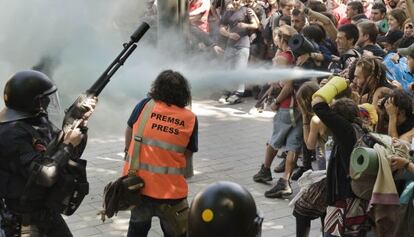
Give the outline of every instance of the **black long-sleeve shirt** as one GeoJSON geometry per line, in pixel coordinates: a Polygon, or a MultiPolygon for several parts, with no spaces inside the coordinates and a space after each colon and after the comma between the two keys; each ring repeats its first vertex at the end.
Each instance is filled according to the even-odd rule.
{"type": "MultiPolygon", "coordinates": [[[[45,153],[48,145],[59,131],[55,130],[48,120],[43,117],[35,117],[22,120],[0,124],[0,198],[5,198],[9,209],[19,212],[23,210],[27,212],[43,208],[46,203],[45,200],[49,192],[50,188],[33,183],[30,187],[26,187],[27,183],[33,172],[32,163],[35,162],[39,164],[47,164],[51,162],[50,158],[46,158],[45,153]],[[23,194],[28,195],[28,199],[25,205],[20,204],[20,199],[23,194]]],[[[81,155],[86,144],[86,137],[84,141],[73,150],[71,158],[78,159],[81,155]]],[[[50,155],[55,154],[57,150],[50,153],[50,155]]]]}
{"type": "Polygon", "coordinates": [[[327,197],[328,205],[333,205],[338,200],[343,200],[347,198],[354,197],[351,187],[349,172],[350,162],[350,157],[357,139],[356,138],[356,133],[352,124],[352,123],[347,120],[333,111],[325,101],[314,105],[313,109],[315,113],[326,126],[332,131],[334,143],[327,171],[327,197]]]}

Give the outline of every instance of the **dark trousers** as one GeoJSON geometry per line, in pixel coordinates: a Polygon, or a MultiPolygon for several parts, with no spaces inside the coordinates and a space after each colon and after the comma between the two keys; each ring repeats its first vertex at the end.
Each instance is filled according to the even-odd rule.
{"type": "Polygon", "coordinates": [[[312,157],[315,157],[315,150],[311,150],[307,149],[305,142],[303,142],[302,150],[303,154],[303,164],[304,168],[308,169],[312,169],[312,157]]]}
{"type": "MultiPolygon", "coordinates": [[[[311,226],[311,222],[312,218],[306,216],[300,215],[300,214],[296,212],[295,214],[296,220],[296,237],[309,237],[310,228],[311,226]]],[[[323,227],[324,221],[324,217],[325,216],[321,217],[322,229],[323,227]]]]}
{"type": "Polygon", "coordinates": [[[56,212],[48,210],[41,210],[40,212],[20,215],[21,219],[21,237],[71,237],[73,236],[70,231],[66,223],[60,214],[56,212]]]}
{"type": "Polygon", "coordinates": [[[152,217],[159,217],[160,221],[161,228],[165,237],[186,237],[186,233],[179,236],[175,236],[170,232],[171,228],[174,224],[174,220],[171,220],[171,217],[166,214],[164,210],[165,205],[175,205],[181,202],[183,200],[169,200],[163,201],[158,199],[154,199],[146,197],[144,197],[141,205],[131,210],[131,214],[128,231],[127,237],[146,237],[151,227],[151,223],[152,217]]]}

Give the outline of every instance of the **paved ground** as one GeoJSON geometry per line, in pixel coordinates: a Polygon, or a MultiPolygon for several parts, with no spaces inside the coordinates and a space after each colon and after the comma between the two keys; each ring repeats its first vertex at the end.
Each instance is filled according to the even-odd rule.
{"type": "MultiPolygon", "coordinates": [[[[273,199],[268,199],[262,194],[272,186],[253,182],[252,177],[258,170],[264,158],[265,144],[272,131],[272,112],[266,112],[259,114],[249,112],[255,102],[250,99],[238,105],[222,105],[214,101],[193,101],[193,110],[199,118],[199,152],[194,155],[194,162],[195,176],[189,179],[190,191],[189,200],[206,185],[217,181],[224,180],[236,182],[247,188],[254,196],[257,206],[264,214],[263,237],[295,236],[295,220],[292,214],[292,209],[288,206],[289,200],[273,199]]],[[[123,137],[103,136],[101,138],[91,137],[84,157],[88,160],[88,176],[90,184],[90,193],[86,198],[77,212],[66,219],[74,235],[78,237],[93,236],[125,236],[128,226],[129,216],[128,212],[119,213],[118,216],[102,223],[97,213],[101,209],[102,197],[102,192],[105,185],[119,176],[122,164],[123,137]]],[[[153,218],[153,227],[149,235],[157,237],[162,235],[157,218],[153,218]]],[[[316,219],[312,224],[311,237],[319,236],[320,222],[316,219]]],[[[297,184],[293,182],[294,194],[298,192],[297,184]]],[[[274,183],[280,175],[274,174],[274,183]]],[[[277,159],[274,165],[281,160],[277,159]]]]}

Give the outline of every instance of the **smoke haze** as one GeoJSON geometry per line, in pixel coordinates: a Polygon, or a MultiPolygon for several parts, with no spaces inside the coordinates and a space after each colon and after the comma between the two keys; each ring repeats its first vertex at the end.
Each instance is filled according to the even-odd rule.
{"type": "MultiPolygon", "coordinates": [[[[0,36],[0,85],[2,89],[9,76],[19,70],[31,68],[39,63],[45,57],[51,57],[53,61],[50,77],[56,82],[59,89],[62,109],[66,108],[100,76],[122,49],[122,44],[129,41],[129,37],[142,22],[140,18],[144,11],[146,0],[73,0],[69,1],[61,0],[0,0],[0,28],[2,32],[0,36]]],[[[218,93],[224,89],[233,90],[244,80],[252,80],[256,82],[271,81],[275,76],[279,77],[285,74],[289,78],[299,78],[304,76],[300,71],[293,75],[291,70],[280,72],[255,69],[250,71],[226,72],[220,68],[212,69],[211,60],[199,55],[188,56],[181,52],[182,47],[173,47],[155,48],[153,37],[155,28],[150,28],[146,35],[138,43],[138,47],[123,66],[117,72],[100,96],[97,108],[90,122],[90,131],[92,135],[103,134],[122,135],[128,118],[135,104],[146,95],[151,83],[160,72],[165,69],[172,69],[183,73],[192,85],[193,98],[208,98],[213,92],[218,93]]],[[[175,43],[180,37],[173,32],[167,32],[168,40],[175,43]]]]}
{"type": "MultiPolygon", "coordinates": [[[[54,69],[50,75],[58,86],[61,100],[62,108],[67,108],[76,98],[79,94],[89,88],[119,53],[122,49],[122,44],[129,41],[129,37],[142,22],[139,18],[143,11],[145,1],[127,0],[73,0],[69,1],[59,0],[0,0],[0,28],[2,32],[0,36],[0,65],[1,91],[10,75],[19,70],[31,68],[46,56],[54,59],[54,69]]],[[[156,60],[153,47],[138,42],[138,47],[126,63],[115,75],[110,83],[101,95],[97,109],[89,125],[98,129],[103,132],[110,132],[116,135],[122,134],[127,119],[136,101],[145,96],[151,81],[162,70],[162,65],[152,63],[156,60]]]]}

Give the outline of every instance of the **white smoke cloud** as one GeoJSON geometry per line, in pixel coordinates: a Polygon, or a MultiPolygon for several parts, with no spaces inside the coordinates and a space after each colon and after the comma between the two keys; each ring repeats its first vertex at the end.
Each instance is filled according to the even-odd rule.
{"type": "MultiPolygon", "coordinates": [[[[63,108],[68,107],[76,98],[79,94],[91,86],[122,49],[122,43],[129,41],[129,37],[140,24],[139,17],[143,11],[145,1],[125,0],[73,0],[69,1],[61,0],[0,0],[0,27],[2,34],[0,34],[0,85],[2,89],[10,75],[19,70],[28,69],[37,64],[42,57],[47,56],[54,58],[57,65],[52,76],[59,89],[63,108]]],[[[91,124],[98,123],[97,127],[113,127],[113,123],[125,126],[125,122],[135,102],[145,95],[151,80],[156,73],[145,72],[145,67],[150,71],[155,67],[148,67],[154,57],[150,55],[153,50],[140,44],[136,51],[112,79],[113,80],[102,93],[94,120],[91,124]],[[109,115],[111,119],[111,125],[105,122],[109,115]]]]}
{"type": "MultiPolygon", "coordinates": [[[[42,57],[48,56],[54,58],[56,67],[53,72],[52,78],[58,86],[63,109],[67,107],[96,80],[122,50],[122,44],[129,41],[129,37],[142,22],[142,15],[146,6],[146,0],[29,0],[0,0],[0,68],[1,89],[10,75],[19,70],[30,68],[37,64],[42,57]]],[[[90,122],[90,134],[97,134],[108,133],[115,135],[122,135],[128,118],[135,104],[147,94],[151,83],[162,70],[171,69],[182,72],[191,83],[193,98],[206,98],[213,92],[217,93],[224,89],[235,89],[240,82],[245,80],[268,81],[273,77],[269,73],[261,75],[265,71],[261,70],[248,73],[241,71],[235,71],[227,73],[220,71],[216,74],[214,65],[224,65],[223,61],[212,65],[212,59],[199,54],[192,55],[184,54],[182,45],[176,45],[180,38],[175,31],[167,32],[163,35],[171,44],[163,48],[155,48],[154,40],[150,37],[155,34],[156,28],[151,28],[139,43],[136,50],[114,76],[100,96],[98,106],[90,122]]],[[[273,75],[282,75],[273,72],[273,75]]]]}

